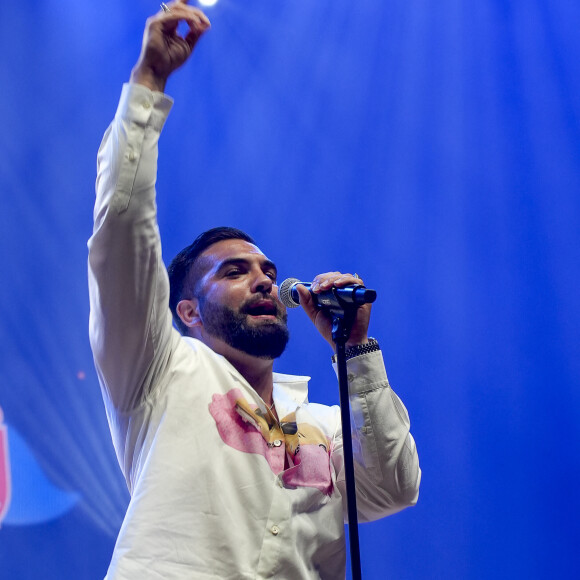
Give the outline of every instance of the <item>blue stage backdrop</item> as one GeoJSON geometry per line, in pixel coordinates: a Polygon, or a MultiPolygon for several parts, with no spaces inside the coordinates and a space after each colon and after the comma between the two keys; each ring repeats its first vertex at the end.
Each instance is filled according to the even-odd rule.
{"type": "MultiPolygon", "coordinates": [[[[166,261],[204,229],[228,223],[249,231],[280,267],[281,275],[308,279],[325,270],[357,271],[378,293],[371,329],[382,345],[391,382],[408,407],[424,473],[418,506],[382,521],[360,526],[364,579],[573,579],[580,568],[580,345],[578,289],[580,285],[580,3],[569,0],[356,0],[221,0],[206,12],[214,23],[191,62],[171,79],[167,91],[176,101],[162,137],[158,185],[160,225],[166,261]]],[[[4,580],[92,580],[104,577],[129,496],[113,451],[87,337],[86,242],[91,233],[96,151],[139,51],[144,20],[159,8],[156,1],[23,0],[3,4],[0,26],[0,111],[0,228],[2,255],[0,300],[0,577],[4,580]]],[[[329,350],[299,311],[290,312],[292,343],[276,368],[313,376],[311,400],[335,404],[339,398],[329,350]]]]}

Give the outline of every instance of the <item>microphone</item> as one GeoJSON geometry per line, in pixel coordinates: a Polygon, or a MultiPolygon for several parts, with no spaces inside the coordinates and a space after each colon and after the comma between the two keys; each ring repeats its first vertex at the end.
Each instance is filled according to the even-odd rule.
{"type": "MultiPolygon", "coordinates": [[[[334,287],[316,294],[311,291],[311,294],[317,306],[322,308],[341,309],[347,306],[351,306],[358,307],[367,303],[373,303],[376,299],[377,295],[376,291],[357,284],[358,285],[351,285],[341,288],[334,287]]],[[[281,302],[288,308],[295,308],[300,306],[299,296],[296,286],[301,284],[310,290],[312,283],[306,282],[302,282],[295,278],[288,278],[281,283],[279,287],[279,297],[281,302]]]]}

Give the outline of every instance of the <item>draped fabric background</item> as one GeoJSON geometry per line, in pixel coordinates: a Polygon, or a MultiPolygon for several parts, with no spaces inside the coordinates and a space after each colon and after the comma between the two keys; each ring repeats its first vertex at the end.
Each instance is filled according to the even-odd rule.
{"type": "MultiPolygon", "coordinates": [[[[191,62],[171,79],[167,91],[177,101],[162,137],[158,186],[160,227],[167,261],[203,229],[228,223],[249,231],[278,266],[282,275],[310,280],[319,272],[335,269],[359,273],[379,294],[370,328],[382,345],[391,382],[409,409],[423,469],[421,496],[417,507],[360,529],[365,579],[425,579],[572,578],[579,569],[580,404],[579,267],[580,227],[580,4],[571,0],[358,0],[222,0],[207,12],[214,24],[191,62]]],[[[0,21],[0,225],[2,268],[0,300],[0,578],[86,580],[104,577],[128,496],[111,443],[87,337],[86,241],[91,233],[96,151],[139,50],[144,20],[159,8],[156,2],[23,0],[4,4],[0,21]]],[[[313,376],[310,399],[331,404],[339,401],[328,348],[298,310],[290,313],[292,342],[276,369],[313,376]]]]}

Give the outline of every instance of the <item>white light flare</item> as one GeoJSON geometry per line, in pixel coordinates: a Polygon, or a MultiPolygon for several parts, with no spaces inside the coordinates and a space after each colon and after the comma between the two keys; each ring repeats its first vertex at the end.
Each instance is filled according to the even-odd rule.
{"type": "Polygon", "coordinates": [[[198,0],[200,5],[206,7],[210,7],[215,5],[218,1],[219,0],[198,0]]]}

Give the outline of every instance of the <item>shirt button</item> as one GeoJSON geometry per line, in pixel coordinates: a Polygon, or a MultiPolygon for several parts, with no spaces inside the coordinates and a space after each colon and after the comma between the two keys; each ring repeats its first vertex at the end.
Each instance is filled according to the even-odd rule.
{"type": "Polygon", "coordinates": [[[282,441],[280,440],[275,440],[273,443],[275,447],[280,447],[282,445],[282,441]]]}
{"type": "Polygon", "coordinates": [[[273,525],[270,530],[273,535],[276,536],[279,534],[280,530],[278,526],[277,525],[273,525]]]}
{"type": "Polygon", "coordinates": [[[151,103],[148,101],[144,101],[142,104],[145,109],[149,109],[151,107],[151,103]]]}
{"type": "Polygon", "coordinates": [[[136,160],[137,156],[135,152],[133,151],[131,151],[128,155],[128,159],[133,162],[134,161],[136,160]]]}
{"type": "Polygon", "coordinates": [[[350,372],[347,376],[348,381],[351,382],[355,379],[355,375],[351,373],[350,372]]]}

